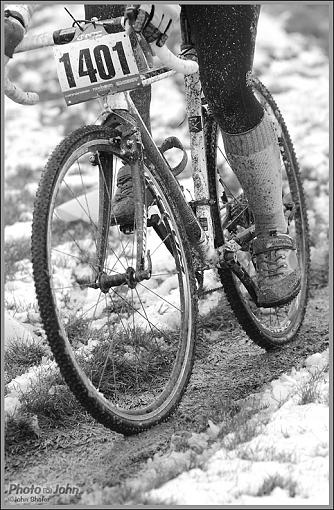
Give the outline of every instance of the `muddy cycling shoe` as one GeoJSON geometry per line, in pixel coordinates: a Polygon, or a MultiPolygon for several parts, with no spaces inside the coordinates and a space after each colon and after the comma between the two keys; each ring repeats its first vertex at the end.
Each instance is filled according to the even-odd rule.
{"type": "MultiPolygon", "coordinates": [[[[124,226],[133,225],[135,212],[135,208],[131,170],[130,166],[126,165],[119,169],[117,180],[117,187],[116,192],[111,202],[111,219],[110,224],[124,226]]],[[[154,199],[149,191],[147,193],[147,206],[151,205],[154,199]]]]}
{"type": "Polygon", "coordinates": [[[288,303],[295,298],[300,290],[301,282],[301,275],[294,241],[289,235],[278,233],[274,231],[267,235],[254,238],[251,244],[251,252],[257,275],[256,276],[258,305],[267,308],[275,306],[280,306],[288,303]]]}

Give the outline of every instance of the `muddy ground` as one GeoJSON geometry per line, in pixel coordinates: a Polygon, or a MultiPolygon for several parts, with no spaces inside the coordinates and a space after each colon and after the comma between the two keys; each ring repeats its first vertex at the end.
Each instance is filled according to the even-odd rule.
{"type": "Polygon", "coordinates": [[[269,382],[283,373],[288,373],[292,367],[300,368],[308,355],[325,350],[329,343],[329,304],[328,287],[314,280],[304,323],[296,341],[282,350],[268,353],[253,344],[238,325],[221,292],[216,292],[220,302],[220,309],[201,324],[198,337],[196,361],[188,388],[177,411],[168,421],[138,435],[127,437],[115,433],[94,422],[82,424],[76,423],[70,428],[54,430],[12,448],[7,457],[5,483],[12,484],[48,486],[53,487],[69,484],[79,488],[79,496],[65,496],[49,495],[48,504],[67,503],[79,503],[81,495],[106,487],[115,487],[115,495],[120,484],[139,474],[148,459],[158,452],[164,453],[169,450],[171,437],[177,431],[183,430],[200,432],[205,430],[209,419],[216,423],[221,422],[225,411],[240,399],[260,390],[269,382]]]}

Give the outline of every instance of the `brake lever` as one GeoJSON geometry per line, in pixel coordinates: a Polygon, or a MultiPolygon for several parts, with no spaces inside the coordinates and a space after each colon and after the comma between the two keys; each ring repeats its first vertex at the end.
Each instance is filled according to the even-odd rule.
{"type": "Polygon", "coordinates": [[[139,4],[138,7],[134,6],[129,6],[125,11],[123,19],[123,25],[128,36],[130,36],[130,34],[134,34],[136,37],[139,45],[142,51],[146,61],[148,68],[153,68],[154,63],[153,60],[154,53],[152,47],[141,34],[134,31],[133,27],[136,17],[138,10],[139,4]]]}
{"type": "Polygon", "coordinates": [[[139,9],[139,4],[133,4],[135,5],[130,5],[126,7],[124,15],[125,21],[128,21],[131,27],[132,26],[133,26],[136,20],[139,9]]]}

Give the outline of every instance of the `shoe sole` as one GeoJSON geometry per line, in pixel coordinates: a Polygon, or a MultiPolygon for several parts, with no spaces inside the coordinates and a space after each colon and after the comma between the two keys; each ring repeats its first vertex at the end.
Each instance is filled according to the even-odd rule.
{"type": "Polygon", "coordinates": [[[301,289],[301,285],[299,281],[298,286],[287,296],[286,297],[269,303],[267,302],[262,303],[260,302],[257,303],[258,307],[265,308],[270,308],[279,306],[283,306],[288,304],[296,298],[296,297],[299,293],[301,289]]]}

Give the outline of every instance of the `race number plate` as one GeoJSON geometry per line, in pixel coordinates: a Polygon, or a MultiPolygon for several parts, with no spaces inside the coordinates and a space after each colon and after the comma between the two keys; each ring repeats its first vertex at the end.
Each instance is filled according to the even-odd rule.
{"type": "Polygon", "coordinates": [[[60,84],[67,105],[72,105],[109,94],[123,91],[135,88],[141,84],[141,80],[128,35],[124,32],[109,34],[101,31],[97,34],[91,33],[81,35],[82,41],[77,38],[74,42],[54,47],[54,53],[57,65],[57,71],[60,84]]]}

